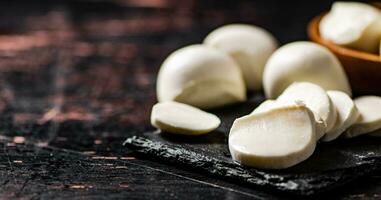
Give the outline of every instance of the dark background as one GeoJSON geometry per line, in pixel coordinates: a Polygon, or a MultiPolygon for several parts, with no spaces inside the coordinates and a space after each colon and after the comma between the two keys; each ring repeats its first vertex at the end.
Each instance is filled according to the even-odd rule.
{"type": "MultiPolygon", "coordinates": [[[[56,1],[16,1],[0,1],[0,173],[0,199],[18,198],[31,199],[73,198],[98,199],[122,198],[165,199],[218,199],[279,198],[285,197],[280,194],[274,194],[189,172],[185,169],[136,157],[121,145],[127,137],[138,133],[148,127],[150,108],[155,102],[155,78],[160,64],[170,52],[185,45],[201,42],[208,32],[221,25],[234,22],[249,23],[261,26],[272,32],[281,44],[298,40],[306,40],[306,26],[312,17],[330,8],[331,1],[324,0],[292,1],[281,0],[241,1],[197,0],[181,1],[172,0],[56,1]]],[[[332,197],[346,199],[371,198],[381,198],[381,177],[376,173],[339,190],[326,194],[332,197]]]]}

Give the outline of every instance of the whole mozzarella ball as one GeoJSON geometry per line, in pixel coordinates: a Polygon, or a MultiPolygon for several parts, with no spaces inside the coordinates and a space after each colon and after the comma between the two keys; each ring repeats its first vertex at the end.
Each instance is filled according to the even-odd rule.
{"type": "Polygon", "coordinates": [[[337,58],[326,48],[320,45],[310,42],[299,41],[301,42],[296,42],[290,43],[278,49],[269,59],[265,67],[264,72],[263,82],[265,93],[268,98],[276,98],[282,93],[284,89],[294,82],[310,82],[319,85],[326,90],[337,90],[342,91],[351,96],[351,89],[346,74],[337,58]]]}
{"type": "Polygon", "coordinates": [[[277,42],[273,36],[267,31],[257,26],[241,24],[233,24],[220,27],[213,31],[205,38],[204,43],[205,44],[220,50],[231,56],[239,65],[243,73],[246,85],[249,90],[257,90],[262,89],[262,83],[263,69],[267,60],[277,47],[277,42]]]}
{"type": "Polygon", "coordinates": [[[160,69],[157,81],[157,94],[159,102],[171,101],[175,101],[195,106],[201,108],[212,108],[246,100],[246,89],[240,69],[233,59],[224,53],[213,48],[202,45],[191,45],[175,51],[165,60],[160,69]]]}

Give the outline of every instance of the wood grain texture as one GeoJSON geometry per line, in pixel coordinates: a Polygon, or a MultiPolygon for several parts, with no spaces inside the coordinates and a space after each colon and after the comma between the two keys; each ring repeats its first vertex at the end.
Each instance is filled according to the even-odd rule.
{"type": "MultiPolygon", "coordinates": [[[[137,158],[121,145],[125,139],[145,129],[148,124],[151,106],[155,103],[155,79],[158,68],[167,55],[174,50],[188,44],[200,42],[209,31],[225,23],[242,22],[257,24],[273,32],[281,44],[307,38],[305,31],[308,21],[314,16],[329,8],[331,2],[318,0],[308,1],[298,1],[293,4],[283,0],[255,1],[227,1],[211,0],[178,2],[173,0],[140,1],[120,0],[110,1],[72,0],[15,0],[0,2],[0,80],[0,199],[161,199],[284,199],[281,196],[246,186],[238,185],[161,163],[137,158]]],[[[371,176],[332,194],[343,199],[376,198],[381,196],[379,173],[371,176]]]]}

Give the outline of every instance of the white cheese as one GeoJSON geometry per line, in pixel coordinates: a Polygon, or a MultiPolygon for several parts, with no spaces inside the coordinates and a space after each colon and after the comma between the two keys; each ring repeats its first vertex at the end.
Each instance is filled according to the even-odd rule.
{"type": "Polygon", "coordinates": [[[304,103],[316,116],[314,117],[317,119],[322,119],[326,126],[325,133],[331,130],[335,124],[336,118],[336,110],[334,107],[332,102],[328,96],[325,90],[319,86],[315,84],[306,82],[297,82],[292,84],[278,97],[277,101],[285,103],[289,103],[300,102],[304,103]]]}
{"type": "Polygon", "coordinates": [[[320,34],[323,38],[331,41],[336,44],[372,53],[378,53],[379,43],[381,35],[381,11],[378,9],[367,4],[358,2],[337,2],[334,3],[330,12],[325,16],[324,16],[319,25],[320,34]]]}
{"type": "Polygon", "coordinates": [[[214,114],[208,113],[199,109],[185,104],[174,102],[165,102],[159,103],[153,106],[151,114],[151,124],[155,127],[163,131],[176,134],[191,135],[198,135],[210,132],[216,129],[220,124],[220,119],[216,116],[214,114]]]}
{"type": "Polygon", "coordinates": [[[263,70],[268,58],[276,49],[278,45],[276,40],[268,31],[256,26],[244,24],[230,24],[218,28],[210,33],[204,40],[204,44],[213,47],[226,53],[232,57],[235,60],[242,70],[247,88],[251,90],[258,90],[262,89],[262,82],[263,70]]]}
{"type": "Polygon", "coordinates": [[[175,51],[165,60],[160,69],[157,81],[157,94],[159,102],[171,101],[175,101],[195,106],[201,108],[212,108],[246,100],[246,90],[241,70],[234,60],[224,53],[213,48],[202,45],[191,45],[175,51]]]}
{"type": "Polygon", "coordinates": [[[336,109],[337,113],[336,121],[334,127],[328,132],[325,135],[322,139],[322,141],[331,141],[337,138],[338,137],[346,130],[352,125],[356,122],[360,115],[356,106],[352,99],[346,94],[342,92],[338,91],[327,91],[327,93],[336,109]]]}
{"type": "Polygon", "coordinates": [[[326,48],[320,45],[310,42],[293,42],[278,49],[269,59],[264,70],[263,85],[266,96],[273,99],[279,96],[283,91],[287,87],[294,82],[309,82],[317,84],[326,90],[337,90],[342,91],[351,96],[351,89],[346,75],[338,59],[326,48]]]}
{"type": "MultiPolygon", "coordinates": [[[[295,105],[305,105],[304,103],[300,101],[292,102],[281,102],[274,100],[267,100],[262,103],[254,110],[253,110],[251,114],[255,114],[269,111],[273,109],[278,109],[284,107],[295,105]]],[[[316,139],[319,140],[320,138],[324,136],[325,132],[326,126],[323,120],[316,114],[314,114],[315,118],[315,123],[316,131],[315,129],[316,135],[316,139]]]]}
{"type": "Polygon", "coordinates": [[[354,101],[357,107],[360,114],[360,117],[356,123],[355,123],[346,131],[345,136],[348,137],[353,137],[369,133],[376,131],[381,128],[381,97],[375,96],[364,96],[362,97],[356,98],[354,101]]]}
{"type": "Polygon", "coordinates": [[[255,114],[248,115],[235,120],[230,132],[229,139],[229,149],[233,160],[244,165],[260,168],[269,169],[280,169],[290,167],[299,163],[305,160],[312,155],[316,145],[315,130],[314,124],[315,122],[312,112],[304,106],[293,106],[285,107],[255,114]]]}

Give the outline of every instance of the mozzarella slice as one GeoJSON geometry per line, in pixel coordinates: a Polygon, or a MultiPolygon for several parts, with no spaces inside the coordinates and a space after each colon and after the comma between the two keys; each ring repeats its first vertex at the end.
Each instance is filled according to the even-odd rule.
{"type": "MultiPolygon", "coordinates": [[[[304,105],[304,103],[300,102],[297,101],[292,103],[290,102],[284,102],[280,103],[279,101],[271,100],[266,100],[257,107],[251,114],[255,114],[268,111],[272,109],[278,109],[284,107],[296,105],[304,105]]],[[[318,116],[317,114],[313,114],[315,115],[315,121],[316,131],[315,129],[316,135],[316,139],[319,140],[323,135],[324,137],[326,125],[325,124],[322,120],[321,118],[317,118],[318,116]]]]}
{"type": "Polygon", "coordinates": [[[349,47],[368,52],[376,53],[378,49],[378,45],[381,35],[381,12],[376,8],[364,3],[354,2],[337,2],[334,3],[330,12],[321,20],[319,29],[322,37],[331,41],[336,44],[349,47]]]}
{"type": "Polygon", "coordinates": [[[348,129],[345,134],[346,137],[353,137],[368,133],[373,132],[379,129],[381,129],[381,97],[375,96],[364,96],[358,98],[354,100],[355,104],[357,107],[360,114],[360,116],[359,120],[348,129]]]}
{"type": "Polygon", "coordinates": [[[251,90],[258,90],[262,88],[262,82],[263,70],[267,60],[277,47],[277,42],[273,36],[268,31],[256,26],[245,24],[230,24],[218,28],[210,33],[204,40],[204,44],[213,47],[226,53],[234,59],[240,67],[243,73],[246,85],[251,90]]]}
{"type": "Polygon", "coordinates": [[[299,163],[305,160],[312,155],[316,145],[315,130],[315,120],[311,111],[304,106],[296,105],[272,110],[265,112],[245,116],[235,120],[229,134],[229,148],[232,158],[243,165],[267,169],[280,169],[290,167],[299,163]]]}
{"type": "Polygon", "coordinates": [[[358,111],[356,106],[351,98],[346,94],[340,91],[327,91],[327,93],[336,109],[337,113],[336,121],[334,127],[328,132],[325,135],[322,139],[322,141],[331,141],[337,138],[338,137],[346,130],[352,125],[356,122],[360,115],[358,111]]]}
{"type": "Polygon", "coordinates": [[[269,110],[277,107],[276,105],[276,101],[274,100],[269,100],[271,99],[267,100],[261,103],[258,107],[253,110],[251,114],[257,114],[255,113],[265,112],[269,110]]]}
{"type": "Polygon", "coordinates": [[[175,101],[188,104],[200,108],[213,108],[236,102],[244,101],[246,98],[246,90],[241,70],[234,60],[224,53],[213,48],[201,45],[192,45],[180,49],[174,52],[165,60],[160,69],[157,81],[157,94],[159,102],[171,101],[175,101]]]}
{"type": "Polygon", "coordinates": [[[165,132],[187,135],[198,135],[210,132],[216,129],[220,124],[220,119],[216,116],[210,113],[208,113],[199,109],[185,104],[174,102],[164,102],[162,103],[158,103],[153,106],[151,114],[151,124],[155,127],[165,132]]]}
{"type": "Polygon", "coordinates": [[[332,103],[325,90],[319,86],[312,83],[304,82],[297,82],[292,84],[279,96],[277,100],[281,103],[287,103],[302,102],[316,115],[315,118],[318,119],[322,119],[326,125],[325,132],[330,131],[333,127],[336,120],[336,111],[332,103]]]}
{"type": "Polygon", "coordinates": [[[343,68],[337,58],[326,48],[320,45],[310,42],[292,42],[280,48],[272,54],[267,63],[264,70],[263,85],[266,96],[273,99],[278,97],[288,86],[294,82],[310,82],[318,85],[327,90],[339,90],[351,95],[351,89],[346,75],[343,68]]]}

